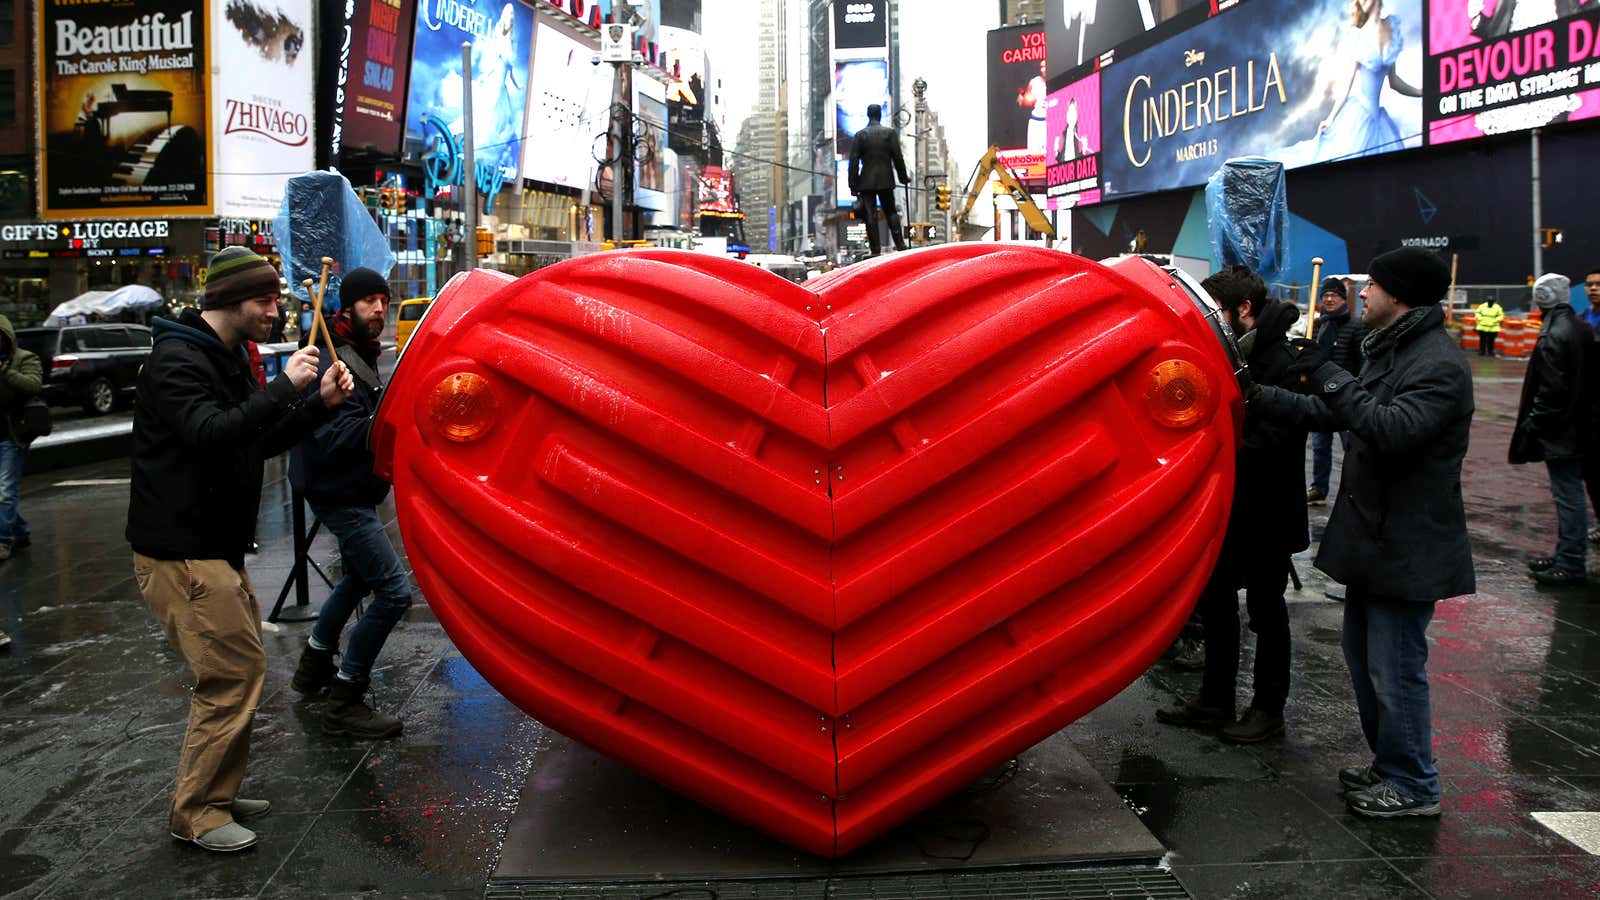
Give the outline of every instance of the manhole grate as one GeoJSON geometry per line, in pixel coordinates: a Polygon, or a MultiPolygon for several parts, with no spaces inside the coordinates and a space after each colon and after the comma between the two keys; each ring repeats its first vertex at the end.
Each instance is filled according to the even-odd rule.
{"type": "Polygon", "coordinates": [[[1144,867],[1107,869],[1017,869],[974,872],[858,877],[810,880],[790,879],[608,883],[495,882],[487,887],[484,900],[747,900],[932,900],[939,897],[963,900],[1025,898],[1029,900],[1188,900],[1189,895],[1169,871],[1144,867]]]}

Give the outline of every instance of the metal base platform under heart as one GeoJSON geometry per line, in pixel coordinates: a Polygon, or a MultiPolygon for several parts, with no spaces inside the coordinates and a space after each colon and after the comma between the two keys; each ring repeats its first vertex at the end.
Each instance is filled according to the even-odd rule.
{"type": "Polygon", "coordinates": [[[548,888],[652,883],[659,890],[686,883],[790,879],[810,881],[977,872],[1018,867],[1060,866],[1064,876],[1091,867],[1166,875],[1153,867],[1166,851],[1060,732],[1002,768],[854,854],[834,861],[813,856],[783,845],[680,796],[586,748],[560,737],[536,758],[509,829],[488,893],[515,896],[520,886],[542,896],[548,888]]]}

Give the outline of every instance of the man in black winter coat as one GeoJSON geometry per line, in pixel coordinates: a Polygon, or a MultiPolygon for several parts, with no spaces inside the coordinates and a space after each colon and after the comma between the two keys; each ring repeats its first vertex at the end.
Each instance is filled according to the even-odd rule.
{"type": "Polygon", "coordinates": [[[376,507],[387,497],[391,486],[377,475],[367,438],[384,388],[376,371],[390,290],[386,280],[372,269],[358,268],[343,275],[340,288],[342,310],[328,320],[336,351],[355,376],[355,391],[335,411],[335,417],[292,451],[290,470],[291,484],[305,496],[317,518],[337,537],[345,575],[325,601],[294,674],[291,687],[305,696],[329,689],[329,706],[323,717],[324,731],[365,739],[392,738],[402,733],[402,720],[369,707],[362,699],[370,684],[370,672],[388,636],[412,604],[410,578],[393,545],[376,507]],[[359,603],[370,593],[373,599],[353,628],[337,669],[334,662],[342,631],[359,603]]]}
{"type": "Polygon", "coordinates": [[[903,184],[910,184],[910,176],[903,158],[899,135],[893,130],[881,124],[881,105],[873,104],[868,107],[869,124],[854,136],[848,167],[848,182],[851,192],[858,197],[865,218],[871,255],[876,257],[882,250],[874,211],[879,205],[883,209],[891,236],[897,250],[905,251],[906,245],[895,201],[895,176],[903,184]]]}
{"type": "MultiPolygon", "coordinates": [[[[1315,338],[1322,351],[1334,362],[1353,374],[1359,374],[1360,364],[1359,341],[1366,331],[1359,320],[1353,319],[1348,301],[1348,289],[1341,279],[1329,278],[1322,283],[1320,297],[1320,313],[1315,322],[1315,338]]],[[[1312,432],[1312,483],[1307,492],[1307,505],[1324,506],[1330,489],[1334,432],[1312,432]]],[[[1348,445],[1348,435],[1339,433],[1341,445],[1348,445]]]]}
{"type": "Polygon", "coordinates": [[[1524,380],[1520,405],[1508,455],[1512,465],[1545,461],[1557,514],[1557,537],[1555,555],[1531,559],[1528,564],[1533,577],[1542,584],[1555,586],[1580,585],[1586,582],[1587,514],[1583,470],[1589,409],[1587,359],[1594,338],[1591,328],[1574,313],[1569,303],[1570,281],[1559,274],[1545,274],[1534,283],[1534,302],[1542,312],[1543,322],[1524,380]]]}
{"type": "MultiPolygon", "coordinates": [[[[1291,555],[1309,545],[1307,509],[1302,496],[1306,431],[1247,413],[1237,460],[1232,510],[1217,564],[1197,603],[1204,626],[1205,668],[1199,696],[1157,712],[1157,718],[1164,723],[1188,727],[1220,728],[1219,737],[1233,743],[1256,743],[1281,734],[1290,673],[1290,633],[1285,595],[1291,555]],[[1241,718],[1234,720],[1240,648],[1237,591],[1245,588],[1250,628],[1256,635],[1253,700],[1241,718]]],[[[1233,265],[1209,277],[1202,285],[1223,309],[1239,339],[1254,382],[1288,385],[1287,368],[1295,360],[1285,336],[1300,313],[1292,304],[1268,299],[1262,279],[1246,267],[1233,265]]]]}
{"type": "Polygon", "coordinates": [[[1268,419],[1292,425],[1352,433],[1341,486],[1315,561],[1316,567],[1347,586],[1343,648],[1372,762],[1338,772],[1351,812],[1377,818],[1439,815],[1439,781],[1432,754],[1426,632],[1437,600],[1473,593],[1476,583],[1461,491],[1461,471],[1474,410],[1472,376],[1459,348],[1445,330],[1441,301],[1450,283],[1449,268],[1432,252],[1404,247],[1373,259],[1362,318],[1374,329],[1363,341],[1364,364],[1359,378],[1327,360],[1312,341],[1293,342],[1299,354],[1289,370],[1314,393],[1308,397],[1270,386],[1249,389],[1246,408],[1268,419]]]}
{"type": "Polygon", "coordinates": [[[264,459],[285,451],[323,422],[352,391],[351,376],[342,364],[328,369],[318,379],[317,349],[304,347],[289,358],[281,375],[261,389],[244,353],[244,342],[265,340],[277,314],[279,275],[267,261],[242,246],[218,252],[210,263],[202,311],[187,310],[175,321],[153,320],[154,345],[138,377],[127,529],[138,587],[173,647],[191,666],[196,683],[169,817],[172,836],[221,853],[253,846],[257,836],[235,820],[266,813],[269,802],[236,797],[248,756],[251,724],[265,678],[266,660],[260,634],[260,609],[243,561],[258,518],[264,459]]]}

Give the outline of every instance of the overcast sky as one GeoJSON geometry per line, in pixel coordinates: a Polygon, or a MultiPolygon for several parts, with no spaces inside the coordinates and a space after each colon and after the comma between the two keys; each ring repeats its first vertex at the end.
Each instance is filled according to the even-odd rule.
{"type": "MultiPolygon", "coordinates": [[[[928,84],[928,105],[939,115],[963,179],[970,173],[986,148],[986,75],[984,64],[987,31],[999,25],[998,4],[990,0],[962,5],[945,0],[900,0],[901,97],[908,108],[912,105],[910,84],[920,75],[928,84]]],[[[722,137],[731,144],[737,137],[738,129],[756,98],[756,58],[759,3],[755,0],[703,0],[703,33],[728,110],[729,133],[722,137]]],[[[805,73],[796,71],[798,60],[790,60],[791,77],[805,77],[805,73]]],[[[804,4],[806,0],[788,0],[792,4],[804,4]]]]}

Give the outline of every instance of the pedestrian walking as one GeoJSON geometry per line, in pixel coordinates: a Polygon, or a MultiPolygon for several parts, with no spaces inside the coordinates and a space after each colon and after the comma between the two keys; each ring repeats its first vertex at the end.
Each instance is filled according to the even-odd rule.
{"type": "Polygon", "coordinates": [[[1536,279],[1533,290],[1534,301],[1542,316],[1542,324],[1523,383],[1520,405],[1507,459],[1513,464],[1545,462],[1557,514],[1557,541],[1554,555],[1530,559],[1527,566],[1538,583],[1553,586],[1579,585],[1586,581],[1587,517],[1584,483],[1585,430],[1591,417],[1588,362],[1593,352],[1594,332],[1574,312],[1569,304],[1570,280],[1552,272],[1536,279]]]}
{"type": "MultiPolygon", "coordinates": [[[[8,560],[13,554],[31,544],[31,533],[20,507],[20,486],[28,448],[37,435],[31,432],[25,411],[28,402],[38,397],[43,391],[43,373],[41,361],[37,355],[19,346],[10,319],[0,314],[0,408],[5,415],[4,431],[0,435],[0,561],[8,560]]],[[[3,638],[0,647],[9,642],[9,638],[3,638]]]]}
{"type": "Polygon", "coordinates": [[[318,380],[318,349],[305,347],[289,357],[282,372],[263,389],[258,386],[242,347],[247,340],[265,340],[277,311],[278,273],[267,261],[242,246],[218,252],[209,263],[201,310],[186,309],[176,321],[154,320],[154,345],[139,375],[133,433],[131,489],[126,536],[133,549],[136,584],[173,648],[187,663],[196,678],[169,816],[172,836],[219,853],[253,846],[257,835],[235,821],[269,811],[269,801],[237,797],[249,753],[251,724],[265,678],[266,660],[261,638],[259,605],[244,563],[259,511],[264,459],[285,451],[329,418],[353,390],[351,375],[342,364],[327,369],[318,380]]]}
{"type": "Polygon", "coordinates": [[[1585,276],[1583,284],[1588,305],[1582,314],[1582,319],[1594,329],[1600,329],[1600,268],[1588,272],[1585,276]]]}
{"type": "Polygon", "coordinates": [[[1438,816],[1440,787],[1432,752],[1426,633],[1438,600],[1474,592],[1475,580],[1459,480],[1474,408],[1471,372],[1445,328],[1441,301],[1450,283],[1449,268],[1435,255],[1419,248],[1404,248],[1375,257],[1368,269],[1371,279],[1362,292],[1363,319],[1373,330],[1361,343],[1366,362],[1359,377],[1330,362],[1312,341],[1293,342],[1300,353],[1290,369],[1313,393],[1308,397],[1269,385],[1249,389],[1248,407],[1268,419],[1307,427],[1351,432],[1342,484],[1316,557],[1316,567],[1347,586],[1342,644],[1371,761],[1337,773],[1350,811],[1368,817],[1438,816]]]}
{"type": "Polygon", "coordinates": [[[1494,346],[1504,318],[1504,310],[1494,298],[1490,297],[1475,308],[1475,327],[1479,340],[1479,356],[1495,357],[1494,346]]]}
{"type": "Polygon", "coordinates": [[[1600,544],[1600,269],[1593,269],[1585,275],[1584,288],[1588,305],[1581,318],[1590,326],[1595,340],[1589,345],[1586,362],[1588,401],[1584,426],[1585,451],[1583,461],[1583,477],[1589,499],[1595,515],[1595,524],[1589,528],[1588,539],[1591,544],[1600,544]]]}
{"type": "MultiPolygon", "coordinates": [[[[1302,498],[1306,431],[1302,428],[1272,421],[1247,411],[1237,458],[1232,509],[1218,561],[1198,600],[1204,632],[1204,673],[1199,695],[1156,712],[1158,721],[1177,726],[1219,730],[1219,738],[1232,743],[1257,743],[1282,734],[1290,676],[1290,635],[1285,593],[1292,554],[1309,546],[1307,507],[1302,498]],[[1256,634],[1253,697],[1244,714],[1235,720],[1236,687],[1240,655],[1239,589],[1245,589],[1250,630],[1256,634]]],[[[1234,265],[1210,276],[1201,285],[1222,308],[1238,339],[1255,382],[1288,385],[1287,371],[1294,358],[1286,338],[1299,313],[1294,304],[1268,299],[1264,281],[1246,266],[1234,265]]]]}
{"type": "MultiPolygon", "coordinates": [[[[1360,321],[1353,319],[1348,302],[1348,289],[1342,280],[1328,277],[1321,286],[1320,297],[1321,314],[1316,323],[1315,337],[1321,350],[1334,362],[1352,373],[1358,373],[1360,365],[1359,339],[1366,331],[1360,321]]],[[[1333,432],[1312,432],[1312,483],[1306,492],[1306,503],[1311,506],[1324,506],[1329,495],[1332,469],[1333,432]]],[[[1340,432],[1340,444],[1347,446],[1348,436],[1340,432]]]]}
{"type": "Polygon", "coordinates": [[[871,257],[881,253],[881,239],[878,233],[875,210],[881,207],[896,249],[902,251],[907,248],[894,197],[896,174],[900,184],[910,184],[910,177],[902,154],[900,138],[896,131],[881,124],[881,104],[871,104],[867,111],[869,123],[854,136],[848,166],[848,183],[851,191],[857,198],[865,221],[871,257]]]}
{"type": "Polygon", "coordinates": [[[336,536],[343,562],[343,577],[326,600],[301,655],[290,686],[308,697],[328,689],[330,702],[321,723],[327,733],[371,739],[400,736],[404,726],[398,717],[372,709],[363,699],[370,686],[370,671],[388,636],[412,604],[410,578],[391,541],[376,507],[387,497],[391,485],[376,474],[367,438],[384,387],[377,372],[390,289],[383,277],[371,269],[357,268],[345,274],[340,287],[342,310],[328,320],[336,352],[355,376],[354,392],[336,408],[334,417],[293,450],[289,472],[293,486],[305,496],[317,518],[336,536]],[[334,662],[342,633],[359,603],[370,594],[373,598],[353,628],[337,667],[334,662]]]}

